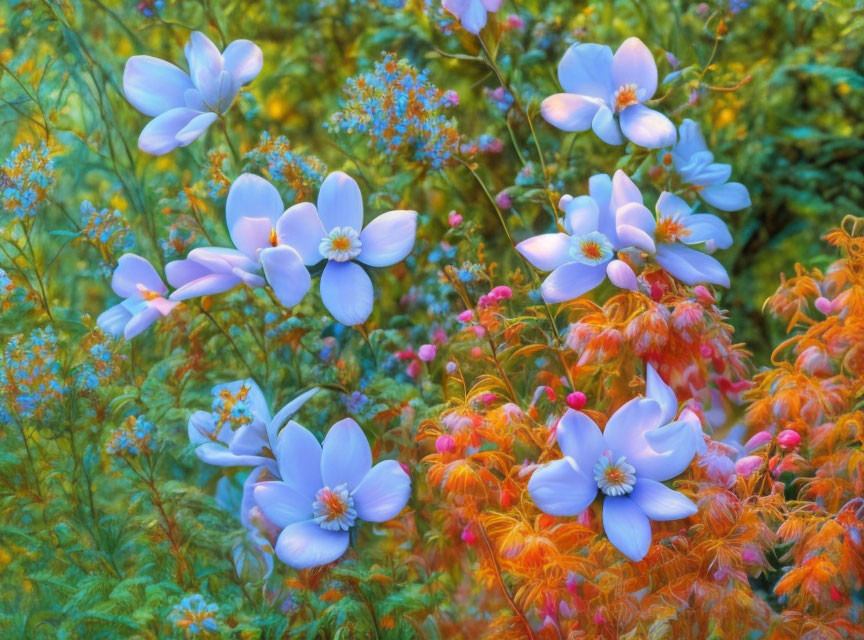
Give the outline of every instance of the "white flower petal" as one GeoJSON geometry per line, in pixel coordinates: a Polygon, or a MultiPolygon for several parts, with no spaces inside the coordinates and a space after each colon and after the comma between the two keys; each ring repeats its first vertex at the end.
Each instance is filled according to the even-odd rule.
{"type": "Polygon", "coordinates": [[[666,521],[684,518],[697,513],[697,506],[682,494],[669,488],[658,482],[645,478],[638,478],[630,497],[647,517],[655,521],[666,521]]]}
{"type": "Polygon", "coordinates": [[[231,42],[222,53],[224,69],[230,73],[238,87],[251,81],[258,75],[263,65],[263,55],[261,49],[251,41],[242,39],[231,42]]]}
{"type": "Polygon", "coordinates": [[[556,437],[559,447],[564,455],[573,459],[577,466],[577,469],[587,476],[592,476],[594,466],[605,447],[605,441],[599,428],[594,421],[585,414],[569,408],[559,420],[556,430],[556,437]]]}
{"type": "Polygon", "coordinates": [[[595,98],[606,102],[614,91],[611,83],[613,54],[609,46],[589,43],[572,45],[563,56],[558,67],[558,74],[559,82],[566,92],[595,98]]]}
{"type": "Polygon", "coordinates": [[[337,531],[322,529],[313,519],[289,525],[282,531],[277,540],[275,547],[276,554],[282,562],[295,569],[306,569],[324,565],[334,561],[341,557],[348,548],[350,536],[348,531],[337,531]]]}
{"type": "Polygon", "coordinates": [[[223,444],[211,442],[198,446],[195,450],[196,455],[204,462],[216,466],[230,467],[251,466],[258,466],[264,463],[266,459],[260,456],[250,455],[238,455],[231,452],[223,444]]]}
{"type": "Polygon", "coordinates": [[[570,234],[574,236],[581,236],[599,230],[600,213],[600,209],[597,203],[592,197],[583,195],[571,199],[567,204],[565,208],[565,227],[570,234]]]}
{"type": "Polygon", "coordinates": [[[259,256],[266,277],[276,297],[284,307],[289,308],[299,303],[304,297],[311,286],[311,277],[300,256],[293,248],[286,244],[261,250],[259,256]]]}
{"type": "Polygon", "coordinates": [[[143,114],[154,117],[172,109],[186,106],[184,96],[186,91],[193,88],[191,80],[187,74],[176,66],[166,61],[149,56],[132,56],[126,63],[123,76],[123,88],[125,96],[132,106],[143,114]]]}
{"type": "Polygon", "coordinates": [[[603,141],[611,145],[619,145],[625,143],[618,122],[615,118],[613,112],[605,105],[601,105],[597,111],[592,121],[591,127],[595,134],[603,141]]]}
{"type": "Polygon", "coordinates": [[[726,224],[719,218],[711,214],[693,214],[687,218],[684,224],[690,234],[685,237],[681,238],[681,242],[688,244],[698,244],[711,241],[717,249],[727,249],[732,246],[733,240],[726,224]]]}
{"type": "Polygon", "coordinates": [[[612,283],[619,288],[631,290],[638,290],[638,280],[633,270],[630,265],[623,261],[618,259],[613,259],[607,264],[606,271],[607,276],[612,283]]]}
{"type": "Polygon", "coordinates": [[[659,244],[655,258],[658,264],[671,275],[686,284],[708,283],[728,287],[729,281],[728,275],[723,267],[716,259],[701,252],[679,244],[659,244]]]}
{"type": "Polygon", "coordinates": [[[322,446],[323,450],[321,461],[321,474],[325,485],[332,488],[342,484],[347,484],[349,492],[355,489],[372,467],[372,456],[370,447],[366,436],[356,421],[350,418],[346,418],[334,424],[327,433],[322,446]]]}
{"type": "Polygon", "coordinates": [[[603,506],[603,522],[605,534],[612,544],[623,554],[633,561],[641,561],[649,550],[652,538],[650,522],[648,518],[629,496],[622,497],[606,497],[603,506]]]}
{"type": "Polygon", "coordinates": [[[97,321],[97,326],[104,332],[117,338],[123,335],[125,327],[133,315],[121,304],[117,304],[109,308],[98,316],[97,321]]]}
{"type": "Polygon", "coordinates": [[[296,204],[286,210],[276,223],[277,238],[279,243],[289,245],[297,251],[307,266],[314,265],[322,260],[320,249],[320,244],[326,233],[314,204],[305,202],[296,204]]]}
{"type": "Polygon", "coordinates": [[[671,146],[675,141],[677,134],[673,123],[664,115],[659,112],[639,104],[626,107],[619,115],[620,126],[624,136],[637,145],[649,149],[656,149],[671,146]]]}
{"type": "Polygon", "coordinates": [[[138,145],[140,150],[151,155],[163,155],[181,146],[181,142],[177,138],[177,134],[193,120],[200,112],[183,107],[177,107],[164,112],[157,116],[146,125],[139,136],[138,145]]]}
{"type": "Polygon", "coordinates": [[[120,257],[117,265],[112,276],[112,288],[117,295],[126,298],[140,295],[138,287],[140,285],[153,292],[159,294],[167,294],[167,289],[153,266],[145,259],[135,254],[127,253],[120,257]]]}
{"type": "Polygon", "coordinates": [[[659,196],[655,209],[660,218],[684,222],[692,215],[691,207],[688,203],[678,196],[670,192],[664,191],[659,196]]]}
{"type": "Polygon", "coordinates": [[[645,101],[651,99],[656,91],[658,77],[656,64],[650,51],[639,38],[632,37],[625,40],[615,53],[612,62],[612,77],[614,88],[617,89],[628,84],[634,84],[641,90],[640,101],[645,101]]]}
{"type": "Polygon", "coordinates": [[[292,416],[312,397],[320,390],[316,387],[301,394],[286,404],[273,418],[267,425],[267,429],[269,440],[273,443],[272,447],[275,451],[275,446],[278,441],[278,434],[285,421],[292,416]]]}
{"type": "MultiPolygon", "coordinates": [[[[620,224],[616,229],[620,249],[621,248],[635,247],[654,254],[655,248],[654,238],[642,229],[634,226],[624,224],[620,224]]],[[[636,207],[642,205],[632,205],[636,207]]]]}
{"type": "Polygon", "coordinates": [[[353,178],[341,171],[337,171],[328,175],[324,181],[319,192],[317,203],[318,214],[327,233],[335,227],[348,227],[358,232],[362,230],[363,218],[363,199],[358,184],[353,178]]]}
{"type": "Polygon", "coordinates": [[[699,190],[698,193],[703,200],[712,206],[723,211],[737,211],[751,206],[751,200],[747,188],[742,184],[736,182],[732,182],[716,186],[709,186],[699,190]]]}
{"type": "Polygon", "coordinates": [[[278,436],[275,453],[281,479],[294,490],[310,500],[310,504],[314,499],[315,495],[323,486],[320,470],[321,466],[322,448],[312,433],[294,421],[290,421],[280,432],[278,436]]]}
{"type": "Polygon", "coordinates": [[[294,523],[311,519],[313,514],[312,501],[283,482],[275,481],[257,483],[254,488],[255,501],[267,518],[280,529],[294,523]]]}
{"type": "Polygon", "coordinates": [[[284,211],[283,201],[277,189],[268,181],[260,176],[244,173],[235,180],[230,187],[226,202],[226,224],[230,232],[242,219],[267,219],[273,229],[284,211]]]}
{"type": "Polygon", "coordinates": [[[661,407],[655,400],[647,398],[634,398],[623,405],[611,416],[604,429],[603,436],[614,457],[626,456],[630,460],[640,453],[645,446],[644,432],[659,427],[662,413],[661,407]]]}
{"type": "Polygon", "coordinates": [[[219,101],[220,77],[223,70],[223,64],[222,57],[217,47],[202,33],[195,31],[190,35],[190,39],[185,48],[185,53],[189,66],[192,82],[201,94],[204,101],[209,107],[214,108],[219,101]]]}
{"type": "Polygon", "coordinates": [[[660,424],[666,424],[675,418],[678,410],[678,400],[672,388],[663,381],[653,366],[650,363],[646,365],[646,397],[656,401],[661,408],[660,424]]]}
{"type": "Polygon", "coordinates": [[[370,222],[361,232],[359,238],[362,244],[361,252],[356,259],[360,262],[373,267],[385,267],[390,266],[404,259],[411,251],[414,245],[417,229],[417,212],[405,210],[395,210],[380,215],[370,222]]]}
{"type": "Polygon", "coordinates": [[[625,174],[622,170],[617,170],[613,176],[612,181],[612,188],[609,203],[610,210],[614,213],[621,207],[628,204],[633,203],[643,204],[643,198],[639,189],[635,184],[630,177],[625,174]]]}
{"type": "Polygon", "coordinates": [[[584,131],[590,129],[594,118],[602,103],[595,99],[586,96],[569,93],[558,93],[544,99],[541,104],[541,114],[546,121],[559,129],[570,132],[584,131]]]}
{"type": "Polygon", "coordinates": [[[575,516],[589,507],[596,497],[598,489],[591,473],[580,472],[572,458],[565,457],[547,464],[534,472],[528,483],[528,491],[535,504],[545,513],[556,516],[575,516]]]}
{"type": "Polygon", "coordinates": [[[203,134],[217,118],[216,114],[212,112],[207,112],[196,116],[185,126],[175,136],[180,146],[187,146],[203,134]]]}
{"type": "Polygon", "coordinates": [[[549,274],[541,286],[541,292],[545,300],[550,303],[564,302],[575,299],[593,289],[603,282],[606,277],[606,264],[588,265],[576,262],[569,262],[558,267],[549,274]]]}
{"type": "Polygon", "coordinates": [[[372,311],[374,296],[371,280],[361,266],[352,262],[343,262],[329,261],[321,276],[320,289],[322,300],[325,306],[337,321],[347,326],[359,325],[367,320],[372,311]]]}
{"type": "Polygon", "coordinates": [[[372,467],[352,493],[358,517],[363,520],[371,522],[382,522],[395,518],[406,505],[410,496],[411,486],[410,478],[398,462],[394,460],[385,460],[372,467]]]}
{"type": "Polygon", "coordinates": [[[569,257],[570,237],[563,233],[551,233],[543,234],[529,238],[519,243],[515,248],[535,267],[543,271],[551,271],[572,259],[569,257]]]}

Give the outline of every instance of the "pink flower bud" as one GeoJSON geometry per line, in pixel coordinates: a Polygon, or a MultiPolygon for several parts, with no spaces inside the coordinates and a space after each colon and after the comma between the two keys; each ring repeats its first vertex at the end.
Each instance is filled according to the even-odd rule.
{"type": "Polygon", "coordinates": [[[433,342],[437,345],[442,344],[447,341],[447,335],[445,331],[440,328],[436,328],[433,332],[433,342]]]}
{"type": "Polygon", "coordinates": [[[492,297],[488,295],[481,295],[478,300],[477,306],[482,309],[486,308],[492,305],[494,301],[492,297]]]}
{"type": "Polygon", "coordinates": [[[701,284],[694,287],[693,292],[696,298],[701,302],[705,304],[712,304],[715,302],[715,298],[709,290],[708,288],[701,284]]]}
{"type": "Polygon", "coordinates": [[[475,544],[477,539],[474,533],[470,524],[462,530],[461,538],[466,544],[471,545],[475,544]]]}
{"type": "Polygon", "coordinates": [[[482,348],[474,346],[471,350],[471,354],[472,358],[477,359],[481,358],[483,356],[483,352],[482,348]]]}
{"type": "Polygon", "coordinates": [[[472,327],[472,329],[477,337],[478,338],[482,338],[485,334],[486,330],[485,329],[482,325],[476,325],[472,327]]]}
{"type": "Polygon", "coordinates": [[[481,401],[488,405],[494,403],[498,398],[497,394],[493,393],[485,393],[480,396],[481,401]]]}
{"type": "Polygon", "coordinates": [[[454,452],[456,448],[456,442],[452,435],[448,434],[441,434],[436,440],[435,446],[437,451],[441,454],[454,452]]]}
{"type": "Polygon", "coordinates": [[[834,307],[832,302],[826,298],[821,296],[815,300],[814,305],[819,311],[826,315],[830,315],[834,311],[834,307]]]}
{"type": "Polygon", "coordinates": [[[506,21],[507,27],[510,29],[520,29],[524,28],[525,24],[522,18],[515,14],[508,14],[506,21]]]}
{"type": "Polygon", "coordinates": [[[451,227],[456,227],[460,225],[463,221],[463,216],[454,210],[450,212],[448,218],[448,222],[451,227]]]}
{"type": "Polygon", "coordinates": [[[801,443],[801,437],[799,433],[791,429],[787,429],[780,432],[777,437],[777,442],[781,449],[786,450],[790,450],[796,448],[801,443]]]}
{"type": "Polygon", "coordinates": [[[509,195],[506,191],[501,191],[495,196],[495,201],[499,208],[504,209],[508,209],[512,207],[512,201],[509,195]]]}
{"type": "Polygon", "coordinates": [[[462,312],[456,318],[462,323],[468,323],[473,321],[474,317],[474,311],[469,309],[462,312]]]}
{"type": "Polygon", "coordinates": [[[762,457],[753,455],[743,457],[737,460],[735,464],[735,469],[737,474],[743,477],[748,477],[763,466],[764,461],[762,457]]]}
{"type": "Polygon", "coordinates": [[[575,391],[567,395],[566,401],[569,407],[577,411],[582,409],[586,405],[587,401],[587,397],[583,392],[579,391],[575,391]]]}
{"type": "Polygon", "coordinates": [[[771,442],[773,438],[772,434],[767,431],[760,431],[750,438],[744,446],[745,451],[751,452],[771,442]]]}
{"type": "Polygon", "coordinates": [[[445,92],[445,101],[451,106],[457,106],[459,103],[459,96],[457,92],[453,90],[449,90],[445,92]]]}
{"type": "Polygon", "coordinates": [[[422,366],[419,360],[412,360],[406,368],[406,373],[412,378],[417,379],[422,372],[422,366]]]}
{"type": "Polygon", "coordinates": [[[436,345],[429,344],[425,344],[420,347],[418,351],[418,355],[419,359],[425,362],[429,362],[435,359],[437,351],[436,345]]]}
{"type": "Polygon", "coordinates": [[[508,286],[503,285],[501,286],[497,286],[490,291],[489,296],[497,301],[512,298],[512,289],[508,286]]]}

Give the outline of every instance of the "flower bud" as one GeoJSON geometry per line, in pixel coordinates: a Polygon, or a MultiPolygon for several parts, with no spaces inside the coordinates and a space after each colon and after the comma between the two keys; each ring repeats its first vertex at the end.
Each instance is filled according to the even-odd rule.
{"type": "Polygon", "coordinates": [[[436,440],[435,446],[437,451],[441,454],[454,452],[456,448],[456,442],[452,435],[448,434],[441,434],[436,440]]]}
{"type": "Polygon", "coordinates": [[[508,209],[512,207],[512,201],[509,195],[506,190],[498,193],[495,198],[495,201],[499,208],[504,209],[508,209]]]}
{"type": "Polygon", "coordinates": [[[815,300],[814,305],[817,309],[825,315],[830,315],[834,310],[832,301],[824,297],[820,297],[815,300]]]}
{"type": "Polygon", "coordinates": [[[582,409],[586,405],[587,401],[587,397],[583,392],[579,391],[575,391],[567,395],[566,400],[569,407],[577,411],[582,409]]]}
{"type": "Polygon", "coordinates": [[[451,227],[456,227],[460,225],[463,221],[463,216],[454,210],[450,212],[448,218],[448,222],[451,227]]]}
{"type": "Polygon", "coordinates": [[[744,450],[749,453],[771,442],[773,437],[771,433],[763,430],[751,437],[744,446],[744,450]]]}
{"type": "Polygon", "coordinates": [[[761,468],[764,462],[761,456],[750,455],[738,459],[735,464],[735,469],[737,474],[743,477],[747,477],[751,475],[760,468],[761,468]]]}
{"type": "Polygon", "coordinates": [[[448,374],[453,374],[458,370],[458,366],[456,362],[452,361],[450,361],[446,364],[445,368],[448,374]]]}
{"type": "Polygon", "coordinates": [[[475,544],[477,539],[474,533],[470,524],[462,530],[461,538],[466,544],[471,545],[475,544]]]}
{"type": "Polygon", "coordinates": [[[799,433],[791,429],[787,429],[780,432],[777,437],[777,441],[780,448],[784,450],[790,450],[798,447],[801,441],[801,437],[799,433]]]}
{"type": "Polygon", "coordinates": [[[424,344],[419,348],[418,352],[418,356],[420,360],[424,362],[428,362],[433,361],[435,357],[437,352],[435,345],[429,344],[424,344]]]}

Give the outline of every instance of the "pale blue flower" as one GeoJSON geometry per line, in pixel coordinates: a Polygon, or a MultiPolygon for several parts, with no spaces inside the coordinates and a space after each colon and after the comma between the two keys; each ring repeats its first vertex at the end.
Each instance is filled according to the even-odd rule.
{"type": "Polygon", "coordinates": [[[693,412],[685,409],[675,421],[678,405],[674,392],[649,364],[647,370],[647,397],[634,399],[619,408],[610,418],[603,432],[586,414],[569,409],[558,423],[556,437],[564,457],[536,470],[529,481],[528,491],[537,506],[547,514],[558,516],[576,516],[590,506],[600,492],[603,496],[603,526],[609,541],[631,560],[639,561],[646,555],[651,543],[651,520],[662,521],[683,518],[697,513],[696,505],[683,495],[661,484],[686,470],[696,453],[706,449],[700,422],[693,412]]]}
{"type": "Polygon", "coordinates": [[[122,302],[108,309],[97,318],[97,324],[103,331],[116,337],[123,336],[128,340],[141,333],[160,317],[168,315],[177,303],[166,299],[167,288],[153,266],[145,259],[137,255],[129,253],[121,257],[113,274],[111,285],[115,293],[124,298],[122,302]]]}
{"type": "Polygon", "coordinates": [[[445,10],[453,15],[460,20],[461,25],[468,31],[473,34],[478,34],[486,24],[487,20],[487,12],[495,12],[499,10],[503,0],[443,0],[442,6],[445,10]]]}
{"type": "Polygon", "coordinates": [[[360,520],[382,522],[395,518],[407,503],[410,493],[410,477],[396,460],[386,460],[372,466],[371,449],[363,431],[353,419],[348,418],[334,424],[326,435],[322,446],[311,432],[292,420],[280,433],[275,451],[281,481],[259,482],[254,489],[254,498],[267,519],[282,530],[275,544],[276,555],[286,564],[297,569],[311,568],[333,562],[343,555],[348,548],[351,528],[360,520]]]}
{"type": "Polygon", "coordinates": [[[731,165],[715,163],[713,154],[709,151],[697,124],[693,120],[685,119],[679,127],[679,139],[671,153],[675,170],[681,177],[684,182],[696,187],[696,193],[707,203],[723,211],[736,211],[750,206],[751,202],[748,190],[742,183],[728,182],[731,175],[731,165]]]}
{"type": "Polygon", "coordinates": [[[660,148],[672,145],[676,138],[675,126],[666,116],[644,105],[656,92],[658,79],[656,64],[650,51],[639,38],[631,37],[624,42],[614,54],[608,46],[587,43],[574,45],[566,52],[559,65],[558,71],[559,81],[565,92],[550,96],[543,101],[540,110],[547,121],[564,131],[584,131],[591,128],[602,141],[613,145],[623,144],[626,138],[638,145],[647,148],[660,148]]]}
{"type": "Polygon", "coordinates": [[[179,147],[188,145],[203,134],[214,122],[228,110],[241,86],[249,82],[257,76],[263,64],[263,56],[259,47],[248,40],[237,40],[229,44],[222,53],[204,34],[196,31],[192,33],[184,51],[189,67],[189,74],[167,61],[149,56],[134,56],[128,60],[124,69],[123,86],[125,97],[138,111],[153,118],[141,132],[138,142],[140,150],[155,155],[163,155],[179,147]]]}

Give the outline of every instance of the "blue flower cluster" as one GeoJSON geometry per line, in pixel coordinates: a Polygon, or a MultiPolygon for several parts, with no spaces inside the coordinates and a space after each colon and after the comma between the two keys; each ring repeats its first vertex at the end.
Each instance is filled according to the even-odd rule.
{"type": "Polygon", "coordinates": [[[340,103],[342,109],[331,117],[331,122],[324,125],[329,129],[352,133],[356,132],[368,135],[370,146],[391,158],[406,153],[416,161],[438,169],[445,166],[458,151],[459,136],[454,124],[441,112],[456,102],[452,92],[443,92],[428,81],[428,69],[419,72],[404,60],[397,61],[393,54],[385,54],[371,73],[365,73],[348,80],[345,90],[346,96],[340,103]]]}
{"type": "Polygon", "coordinates": [[[99,250],[102,257],[100,268],[102,272],[106,277],[110,276],[116,261],[114,256],[131,251],[135,244],[135,238],[130,228],[118,210],[105,208],[97,210],[89,200],[81,202],[80,211],[81,218],[84,226],[81,231],[81,237],[99,250]]]}
{"type": "Polygon", "coordinates": [[[38,147],[28,144],[22,144],[13,150],[0,169],[0,189],[2,193],[0,200],[0,208],[17,219],[25,219],[34,216],[38,207],[47,198],[47,191],[55,183],[53,163],[48,146],[43,142],[38,147]]]}
{"type": "Polygon", "coordinates": [[[320,186],[327,171],[325,165],[315,156],[304,156],[293,150],[288,139],[282,135],[274,139],[264,131],[258,145],[244,156],[265,171],[275,180],[282,180],[295,191],[295,199],[300,201],[310,196],[312,192],[320,186]]]}
{"type": "Polygon", "coordinates": [[[93,360],[84,363],[77,376],[78,382],[81,388],[88,391],[92,391],[96,389],[102,384],[111,380],[116,372],[116,365],[115,361],[116,357],[104,343],[99,342],[89,347],[86,351],[93,360]]]}
{"type": "Polygon", "coordinates": [[[51,413],[66,392],[66,386],[62,376],[56,337],[51,326],[44,329],[34,329],[26,340],[23,334],[14,335],[8,341],[3,354],[2,368],[0,368],[0,385],[3,400],[0,409],[0,421],[8,423],[13,415],[20,419],[33,419],[40,420],[51,413]]]}
{"type": "Polygon", "coordinates": [[[105,447],[106,452],[112,455],[122,456],[126,455],[135,456],[152,452],[155,441],[155,428],[154,424],[142,416],[129,416],[124,422],[122,426],[113,431],[105,447]]]}
{"type": "Polygon", "coordinates": [[[215,420],[217,431],[226,426],[234,430],[249,423],[255,418],[252,408],[247,400],[250,389],[248,384],[243,383],[237,388],[233,388],[237,385],[218,385],[212,389],[213,398],[211,407],[215,420]]]}
{"type": "Polygon", "coordinates": [[[183,630],[187,638],[194,637],[207,637],[219,632],[219,625],[215,618],[220,608],[215,604],[208,604],[200,594],[183,597],[180,603],[174,606],[169,618],[176,627],[183,630]]]}

